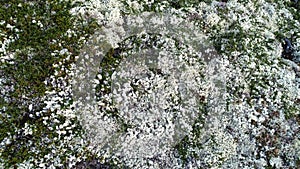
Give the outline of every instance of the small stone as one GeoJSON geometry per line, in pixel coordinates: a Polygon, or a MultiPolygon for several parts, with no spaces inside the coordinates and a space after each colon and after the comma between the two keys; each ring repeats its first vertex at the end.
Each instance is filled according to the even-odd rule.
{"type": "Polygon", "coordinates": [[[285,38],[284,41],[284,43],[282,47],[283,47],[282,57],[287,59],[292,60],[293,58],[293,56],[292,55],[294,50],[293,49],[291,41],[289,39],[285,38]]]}

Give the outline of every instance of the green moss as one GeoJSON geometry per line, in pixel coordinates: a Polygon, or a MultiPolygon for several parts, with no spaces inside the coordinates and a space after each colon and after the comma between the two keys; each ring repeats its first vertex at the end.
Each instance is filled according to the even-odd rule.
{"type": "MultiPolygon", "coordinates": [[[[77,18],[71,15],[69,10],[80,3],[74,4],[70,1],[47,0],[43,1],[34,1],[26,2],[22,0],[13,0],[9,1],[0,1],[0,17],[2,22],[6,22],[0,26],[0,32],[4,33],[0,38],[3,43],[4,34],[8,37],[12,37],[16,40],[11,42],[6,50],[9,53],[15,53],[13,61],[15,63],[10,65],[9,60],[0,63],[2,78],[8,79],[6,86],[13,86],[13,90],[7,93],[4,99],[0,99],[0,109],[1,113],[0,122],[0,141],[9,136],[9,132],[13,137],[12,142],[1,150],[2,154],[0,159],[4,160],[6,169],[33,157],[39,158],[51,151],[48,147],[57,143],[41,141],[44,138],[52,139],[58,135],[53,131],[50,131],[43,123],[42,117],[46,117],[55,112],[50,112],[44,113],[40,116],[29,117],[28,107],[30,103],[35,106],[34,111],[41,111],[44,106],[41,99],[49,88],[44,82],[50,75],[54,74],[55,69],[52,65],[62,62],[67,69],[78,54],[82,44],[79,38],[83,36],[89,36],[98,25],[92,20],[87,23],[81,18],[77,18]],[[36,127],[31,136],[25,136],[24,131],[20,130],[24,127],[25,123],[34,125],[36,127]],[[59,55],[57,51],[68,49],[71,53],[70,60],[65,61],[66,55],[59,55]],[[66,33],[69,29],[75,31],[76,36],[69,37],[66,33]],[[40,151],[40,154],[35,154],[31,152],[33,146],[40,151]],[[15,27],[11,29],[7,28],[7,23],[15,27]],[[28,141],[32,142],[31,146],[28,141]]],[[[76,127],[74,132],[81,131],[80,127],[76,127]]],[[[66,72],[62,72],[57,76],[65,76],[66,72]]],[[[79,123],[74,119],[73,123],[79,123]]],[[[65,121],[60,119],[62,124],[65,121]]],[[[0,53],[2,57],[5,53],[0,53]]]]}
{"type": "Polygon", "coordinates": [[[205,123],[205,117],[207,114],[208,113],[207,108],[207,103],[204,103],[203,101],[202,105],[199,105],[199,109],[201,113],[195,121],[192,127],[192,129],[191,134],[186,136],[178,143],[174,146],[175,149],[179,155],[179,156],[182,161],[182,166],[184,166],[188,163],[188,159],[193,158],[197,158],[198,156],[194,151],[193,153],[192,149],[196,148],[201,148],[202,146],[200,142],[199,143],[199,139],[201,136],[201,130],[202,130],[205,123]]]}

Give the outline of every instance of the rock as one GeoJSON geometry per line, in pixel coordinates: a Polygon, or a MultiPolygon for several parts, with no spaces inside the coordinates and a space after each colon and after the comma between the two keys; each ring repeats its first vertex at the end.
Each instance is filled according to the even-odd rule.
{"type": "Polygon", "coordinates": [[[284,41],[283,48],[282,57],[286,59],[292,60],[293,59],[293,55],[294,49],[293,49],[291,41],[289,39],[285,38],[284,41]]]}

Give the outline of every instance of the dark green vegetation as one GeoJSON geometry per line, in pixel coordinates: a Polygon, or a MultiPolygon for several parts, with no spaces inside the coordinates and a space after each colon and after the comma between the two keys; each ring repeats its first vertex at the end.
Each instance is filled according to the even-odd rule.
{"type": "MultiPolygon", "coordinates": [[[[55,127],[65,122],[65,116],[58,116],[59,123],[43,124],[43,118],[52,116],[50,115],[56,111],[42,111],[44,105],[42,100],[46,90],[53,90],[50,85],[44,83],[56,70],[52,65],[62,63],[67,69],[74,60],[75,56],[79,54],[79,50],[82,44],[80,37],[85,37],[89,36],[97,25],[92,21],[87,21],[80,17],[75,17],[70,14],[69,10],[74,7],[80,5],[79,3],[74,4],[70,1],[48,0],[40,1],[9,0],[11,1],[0,1],[0,20],[5,23],[0,25],[0,39],[2,46],[6,38],[15,39],[6,47],[6,53],[0,52],[1,57],[11,54],[15,55],[13,61],[9,59],[0,62],[0,71],[1,79],[4,80],[1,90],[0,105],[0,143],[6,137],[11,138],[11,142],[4,147],[0,147],[2,154],[0,158],[6,167],[11,167],[30,158],[37,158],[42,157],[50,151],[52,146],[59,142],[52,139],[59,135],[46,127],[48,126],[55,127]],[[24,129],[25,123],[36,126],[32,134],[26,135],[24,129]],[[63,49],[67,49],[70,54],[62,54],[58,53],[63,49]],[[69,37],[68,30],[76,31],[69,37]],[[33,149],[36,149],[38,153],[33,153],[33,149]],[[32,110],[28,110],[32,104],[32,110]],[[41,112],[40,114],[32,113],[34,112],[41,112]],[[8,25],[12,25],[11,29],[8,25]]],[[[63,70],[56,77],[64,77],[66,74],[63,70]]],[[[71,100],[66,100],[62,106],[67,106],[71,100]]],[[[74,130],[75,133],[80,131],[79,124],[74,130]]],[[[71,122],[77,124],[76,118],[71,122]]]]}

